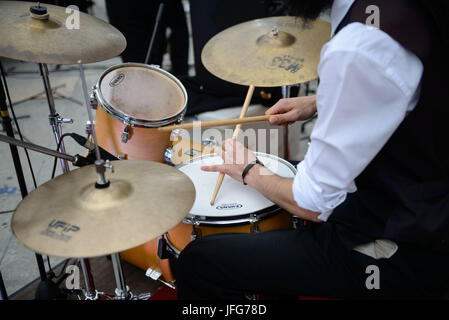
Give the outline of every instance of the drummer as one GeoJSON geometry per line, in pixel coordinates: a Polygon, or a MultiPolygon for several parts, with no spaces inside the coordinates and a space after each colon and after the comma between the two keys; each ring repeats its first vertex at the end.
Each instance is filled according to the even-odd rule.
{"type": "Polygon", "coordinates": [[[309,118],[317,112],[318,116],[305,159],[298,166],[298,173],[294,179],[287,179],[274,175],[257,160],[253,153],[232,140],[223,142],[226,152],[216,150],[224,159],[224,165],[204,167],[205,171],[222,172],[258,190],[269,199],[309,223],[294,230],[273,231],[251,234],[221,234],[204,237],[191,242],[180,255],[177,275],[178,295],[181,299],[239,299],[254,294],[276,297],[314,296],[336,298],[417,298],[440,297],[449,292],[449,158],[446,125],[449,110],[443,102],[443,46],[449,37],[441,37],[443,12],[437,6],[444,6],[443,1],[397,0],[297,0],[291,2],[297,16],[313,20],[325,9],[331,7],[332,40],[323,47],[319,68],[320,84],[316,96],[283,99],[267,111],[272,125],[288,124],[309,118]],[[380,29],[374,28],[377,9],[380,29]]]}

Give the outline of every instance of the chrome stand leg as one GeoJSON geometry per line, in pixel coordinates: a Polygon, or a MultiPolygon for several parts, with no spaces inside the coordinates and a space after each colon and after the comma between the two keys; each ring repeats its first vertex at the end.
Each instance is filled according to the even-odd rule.
{"type": "MultiPolygon", "coordinates": [[[[72,119],[65,119],[61,117],[56,111],[55,104],[50,82],[48,68],[47,64],[39,63],[40,72],[43,79],[44,87],[50,112],[49,119],[55,138],[57,144],[60,144],[59,152],[66,153],[65,146],[63,142],[61,142],[62,130],[62,123],[73,123],[72,119]]],[[[85,294],[87,298],[94,297],[96,294],[95,288],[92,276],[90,270],[90,265],[88,259],[80,259],[81,265],[86,286],[86,290],[85,294]]],[[[63,173],[68,173],[70,170],[67,159],[60,159],[63,173]]]]}
{"type": "Polygon", "coordinates": [[[85,285],[85,293],[86,299],[93,299],[97,296],[97,292],[96,292],[94,283],[93,278],[91,272],[90,263],[88,259],[79,259],[79,260],[83,274],[85,285]]]}
{"type": "Polygon", "coordinates": [[[129,288],[126,284],[121,264],[120,256],[119,253],[111,254],[111,258],[113,267],[114,275],[116,282],[116,286],[117,286],[115,291],[116,297],[116,299],[123,300],[128,300],[133,299],[133,296],[129,289],[129,288]]]}
{"type": "MultiPolygon", "coordinates": [[[[62,123],[67,122],[73,122],[69,119],[64,119],[60,117],[55,108],[54,98],[53,95],[49,78],[49,74],[47,64],[39,64],[40,71],[42,76],[48,104],[50,110],[49,119],[57,144],[59,144],[61,139],[62,131],[62,123]]],[[[68,161],[64,159],[60,159],[63,172],[66,173],[69,171],[68,161]]],[[[65,143],[61,142],[59,152],[66,153],[64,144],[65,143]]]]}

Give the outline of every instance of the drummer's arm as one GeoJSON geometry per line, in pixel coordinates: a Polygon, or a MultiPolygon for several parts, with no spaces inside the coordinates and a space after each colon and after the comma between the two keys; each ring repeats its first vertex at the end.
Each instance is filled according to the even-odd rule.
{"type": "Polygon", "coordinates": [[[283,178],[273,173],[265,167],[257,164],[249,171],[245,178],[245,182],[256,189],[272,201],[292,214],[297,216],[303,219],[315,222],[323,222],[318,217],[320,213],[314,212],[300,207],[294,199],[292,190],[293,188],[293,179],[283,178]]]}

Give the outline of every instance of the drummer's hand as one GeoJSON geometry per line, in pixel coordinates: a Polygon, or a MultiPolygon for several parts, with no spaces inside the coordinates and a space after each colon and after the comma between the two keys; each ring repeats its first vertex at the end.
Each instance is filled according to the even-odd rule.
{"type": "Polygon", "coordinates": [[[298,121],[306,120],[312,117],[316,112],[316,95],[310,96],[283,99],[279,100],[275,105],[266,111],[266,115],[272,115],[269,121],[271,125],[288,125],[298,121]]]}
{"type": "Polygon", "coordinates": [[[238,181],[242,182],[242,175],[243,171],[247,165],[256,159],[255,154],[250,150],[246,148],[240,143],[231,139],[229,139],[223,142],[223,148],[225,151],[218,147],[214,147],[214,151],[223,158],[225,164],[221,165],[203,166],[200,168],[204,171],[213,172],[219,172],[224,173],[228,175],[238,181]]]}

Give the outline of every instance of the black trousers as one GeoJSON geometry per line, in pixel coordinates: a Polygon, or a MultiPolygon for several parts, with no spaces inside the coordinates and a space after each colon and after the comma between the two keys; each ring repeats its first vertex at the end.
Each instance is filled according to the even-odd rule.
{"type": "Polygon", "coordinates": [[[252,234],[221,234],[208,236],[191,242],[182,252],[177,262],[176,273],[178,288],[178,298],[183,299],[244,299],[246,295],[256,294],[271,298],[290,298],[297,299],[302,296],[355,299],[381,298],[386,299],[411,298],[441,298],[445,292],[449,293],[449,260],[447,255],[400,245],[398,251],[389,259],[375,259],[347,248],[342,239],[341,230],[333,223],[328,222],[319,224],[313,224],[294,230],[281,230],[252,234]],[[379,289],[372,288],[374,272],[368,266],[378,267],[379,289]]]}

